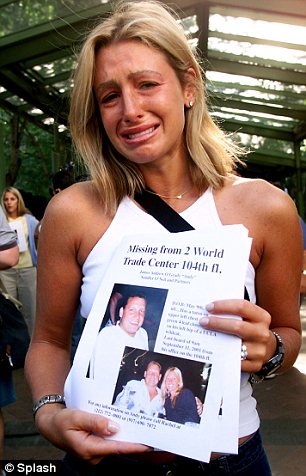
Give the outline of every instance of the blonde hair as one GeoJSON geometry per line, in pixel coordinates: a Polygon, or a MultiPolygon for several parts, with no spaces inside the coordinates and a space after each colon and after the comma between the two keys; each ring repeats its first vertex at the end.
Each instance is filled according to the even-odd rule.
{"type": "Polygon", "coordinates": [[[172,402],[174,406],[177,397],[180,393],[182,390],[184,385],[183,383],[183,379],[181,371],[178,367],[171,367],[169,368],[168,368],[163,378],[161,386],[161,392],[164,403],[166,398],[169,394],[169,393],[167,389],[166,380],[168,376],[170,373],[174,373],[176,377],[178,382],[178,386],[172,399],[172,402]]]}
{"type": "Polygon", "coordinates": [[[74,87],[72,91],[69,119],[71,133],[77,151],[89,171],[95,185],[104,202],[105,211],[113,213],[124,196],[132,196],[144,186],[144,180],[138,167],[117,152],[110,142],[103,127],[93,90],[93,84],[95,72],[95,59],[99,50],[115,42],[131,40],[138,41],[163,53],[176,74],[182,86],[185,86],[187,69],[193,68],[196,76],[195,80],[196,94],[193,107],[185,111],[185,141],[189,156],[189,167],[192,179],[201,194],[209,184],[214,188],[221,188],[225,177],[234,170],[236,164],[239,160],[237,147],[214,122],[209,114],[206,101],[203,74],[199,59],[188,43],[188,39],[179,23],[179,16],[169,7],[158,2],[141,1],[139,2],[120,2],[112,13],[95,27],[85,41],[79,55],[78,63],[74,76],[74,87]]]}
{"type": "Polygon", "coordinates": [[[7,192],[11,193],[16,197],[18,202],[17,209],[17,213],[18,217],[24,215],[29,212],[25,205],[23,198],[19,190],[16,188],[10,186],[5,188],[2,194],[1,199],[1,205],[5,213],[7,219],[8,215],[4,200],[5,196],[7,192]]]}

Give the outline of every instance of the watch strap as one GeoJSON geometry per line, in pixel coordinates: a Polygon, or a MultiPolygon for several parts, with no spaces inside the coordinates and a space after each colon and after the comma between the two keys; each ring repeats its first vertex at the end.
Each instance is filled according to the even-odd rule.
{"type": "Polygon", "coordinates": [[[255,383],[259,383],[270,376],[278,370],[281,366],[283,362],[284,358],[285,351],[283,342],[280,336],[275,331],[271,331],[275,337],[277,345],[275,354],[266,362],[258,372],[251,374],[250,381],[253,385],[255,383]]]}
{"type": "Polygon", "coordinates": [[[33,417],[35,417],[36,413],[40,408],[46,404],[58,403],[61,404],[65,405],[65,397],[61,395],[57,394],[49,394],[51,395],[46,395],[44,396],[39,400],[35,403],[32,409],[33,417]]]}

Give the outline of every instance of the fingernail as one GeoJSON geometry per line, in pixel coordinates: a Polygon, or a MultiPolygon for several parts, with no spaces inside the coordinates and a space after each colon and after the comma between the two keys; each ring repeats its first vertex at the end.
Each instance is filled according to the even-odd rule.
{"type": "Polygon", "coordinates": [[[108,424],[107,429],[110,433],[114,433],[118,432],[120,427],[119,426],[118,424],[112,421],[108,421],[108,424]]]}
{"type": "Polygon", "coordinates": [[[212,311],[214,308],[214,304],[212,301],[210,304],[209,302],[206,306],[206,310],[208,311],[212,311]]]}
{"type": "Polygon", "coordinates": [[[204,317],[202,318],[201,318],[199,322],[200,322],[200,325],[205,326],[209,323],[209,319],[208,317],[204,317]]]}

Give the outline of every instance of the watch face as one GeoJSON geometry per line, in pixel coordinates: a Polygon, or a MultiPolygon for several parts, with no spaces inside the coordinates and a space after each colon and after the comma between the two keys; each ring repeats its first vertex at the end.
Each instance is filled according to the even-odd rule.
{"type": "Polygon", "coordinates": [[[269,369],[271,370],[267,370],[266,374],[265,375],[265,376],[269,376],[277,371],[281,366],[281,362],[280,362],[276,364],[269,369]]]}
{"type": "Polygon", "coordinates": [[[284,355],[283,353],[280,353],[270,359],[267,363],[263,365],[262,369],[257,373],[258,376],[263,377],[263,378],[272,374],[276,372],[281,366],[283,361],[284,355]]]}
{"type": "Polygon", "coordinates": [[[257,372],[251,376],[251,382],[255,383],[260,381],[274,373],[280,368],[284,359],[284,346],[281,338],[276,332],[272,331],[276,339],[277,347],[276,354],[263,365],[260,371],[257,372]]]}

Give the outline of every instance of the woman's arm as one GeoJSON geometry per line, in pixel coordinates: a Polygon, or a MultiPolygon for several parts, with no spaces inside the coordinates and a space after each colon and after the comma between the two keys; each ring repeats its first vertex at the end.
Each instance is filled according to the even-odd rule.
{"type": "MultiPolygon", "coordinates": [[[[73,322],[79,302],[82,273],[81,268],[82,261],[81,257],[83,236],[90,234],[90,222],[93,224],[90,209],[87,214],[77,187],[67,193],[63,192],[52,199],[47,208],[39,242],[38,257],[37,317],[33,337],[27,357],[25,367],[26,376],[32,392],[34,402],[38,401],[42,396],[50,394],[63,394],[65,380],[70,368],[70,345],[73,322]],[[84,220],[80,220],[80,216],[84,216],[84,220]]],[[[40,433],[56,446],[96,464],[106,454],[122,452],[142,452],[146,450],[144,446],[105,440],[102,436],[108,436],[117,432],[117,426],[107,418],[81,411],[69,409],[60,404],[46,404],[38,410],[35,419],[40,433]]],[[[94,234],[95,224],[92,228],[94,234]]]]}
{"type": "MultiPolygon", "coordinates": [[[[203,327],[229,333],[240,336],[248,351],[248,359],[242,362],[242,370],[248,372],[257,372],[276,352],[276,340],[271,330],[276,331],[281,337],[284,343],[285,351],[285,357],[280,371],[284,372],[292,366],[298,355],[301,343],[301,330],[299,312],[299,293],[303,251],[301,229],[295,204],[287,194],[263,181],[256,181],[252,183],[245,183],[240,186],[243,192],[241,196],[241,222],[248,228],[253,239],[251,258],[256,274],[255,282],[257,301],[256,305],[244,300],[234,300],[218,301],[209,306],[210,318],[201,322],[203,327]],[[219,319],[214,316],[227,313],[241,316],[243,320],[219,319]]],[[[236,223],[240,222],[235,215],[236,223]]]]}
{"type": "MultiPolygon", "coordinates": [[[[301,344],[300,299],[300,283],[303,266],[303,241],[299,217],[294,203],[286,193],[276,189],[273,197],[267,197],[271,204],[273,211],[270,217],[263,243],[263,252],[261,260],[256,272],[256,286],[257,304],[271,315],[270,329],[278,333],[282,338],[285,349],[285,357],[280,372],[288,370],[294,363],[298,355],[301,344]]],[[[269,339],[264,362],[274,355],[276,344],[275,337],[269,332],[269,339]]]]}

